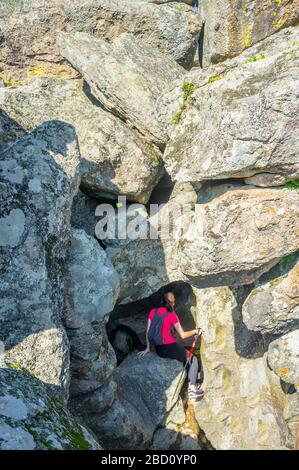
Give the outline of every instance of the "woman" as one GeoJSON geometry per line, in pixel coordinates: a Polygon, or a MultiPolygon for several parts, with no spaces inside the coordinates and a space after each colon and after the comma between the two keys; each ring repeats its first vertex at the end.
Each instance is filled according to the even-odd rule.
{"type": "MultiPolygon", "coordinates": [[[[162,345],[156,345],[155,348],[157,353],[160,357],[176,359],[184,364],[187,358],[188,351],[181,344],[177,343],[172,334],[172,327],[174,327],[182,339],[186,339],[199,333],[199,329],[195,329],[185,332],[180,323],[178,316],[174,311],[175,303],[175,295],[171,292],[166,292],[163,297],[163,306],[157,309],[157,315],[164,315],[162,330],[161,334],[163,343],[162,345]],[[165,315],[168,311],[169,313],[165,315]]],[[[196,357],[192,356],[191,361],[191,365],[188,372],[188,397],[193,400],[203,397],[204,393],[202,390],[198,389],[196,385],[198,370],[198,362],[196,357]]],[[[145,350],[138,353],[140,358],[150,352],[150,343],[148,338],[148,334],[152,319],[155,313],[155,309],[152,309],[149,314],[146,335],[146,342],[147,346],[145,350]]]]}

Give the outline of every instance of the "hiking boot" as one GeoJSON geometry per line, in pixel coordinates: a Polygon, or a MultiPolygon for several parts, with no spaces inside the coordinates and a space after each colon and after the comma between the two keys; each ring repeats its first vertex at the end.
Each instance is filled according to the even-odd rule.
{"type": "Polygon", "coordinates": [[[196,385],[193,385],[189,383],[188,386],[188,398],[191,400],[197,400],[201,399],[204,395],[204,392],[200,389],[197,388],[196,385]]]}

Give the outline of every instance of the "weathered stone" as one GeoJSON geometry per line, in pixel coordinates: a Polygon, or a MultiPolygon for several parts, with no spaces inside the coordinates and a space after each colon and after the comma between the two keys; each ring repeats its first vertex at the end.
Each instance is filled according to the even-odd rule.
{"type": "Polygon", "coordinates": [[[199,194],[190,184],[177,184],[174,190],[171,199],[155,216],[149,217],[142,236],[135,240],[128,240],[107,249],[107,253],[120,277],[121,285],[119,303],[127,303],[149,296],[161,287],[175,281],[183,280],[199,287],[204,287],[229,284],[234,285],[250,284],[275,265],[283,257],[295,251],[298,247],[298,206],[299,192],[286,189],[252,189],[248,186],[222,185],[218,192],[216,185],[210,193],[199,194]],[[163,226],[158,226],[156,216],[161,221],[168,221],[170,213],[171,229],[169,233],[163,232],[163,226]],[[150,238],[150,231],[157,227],[157,232],[153,231],[155,238],[150,238]],[[203,203],[196,203],[196,198],[202,199],[203,203]]]}
{"type": "Polygon", "coordinates": [[[11,141],[48,119],[60,119],[73,125],[77,133],[82,157],[81,164],[81,188],[93,197],[115,199],[120,194],[126,195],[129,199],[143,203],[147,202],[153,188],[158,182],[163,173],[163,169],[160,151],[154,146],[150,144],[137,132],[129,128],[117,118],[101,109],[98,103],[94,103],[88,98],[89,94],[81,80],[64,80],[32,79],[28,86],[15,89],[11,88],[0,89],[0,105],[4,114],[0,115],[0,146],[11,141]]]}
{"type": "Polygon", "coordinates": [[[170,282],[179,280],[183,277],[178,266],[178,249],[179,237],[175,237],[176,229],[173,220],[177,220],[179,226],[188,227],[190,211],[185,214],[180,214],[180,208],[186,205],[188,209],[192,209],[197,199],[197,194],[191,184],[177,184],[173,190],[169,202],[160,208],[157,212],[153,211],[147,219],[142,219],[140,223],[142,227],[138,237],[133,238],[129,236],[123,240],[115,241],[114,246],[109,246],[106,251],[120,277],[121,288],[118,302],[123,304],[146,298],[170,282]],[[174,224],[174,229],[168,233],[168,220],[171,228],[174,224]],[[183,220],[187,214],[185,226],[183,220]],[[167,222],[164,226],[162,221],[167,222]]]}
{"type": "Polygon", "coordinates": [[[180,239],[175,257],[177,264],[177,268],[185,279],[195,285],[205,286],[209,281],[212,285],[237,284],[248,284],[277,263],[280,258],[298,249],[299,225],[298,227],[299,192],[285,189],[248,189],[242,190],[229,191],[208,203],[196,206],[187,230],[180,239]]]}
{"type": "Polygon", "coordinates": [[[164,284],[168,282],[168,278],[165,265],[165,261],[163,249],[160,240],[144,240],[133,240],[126,244],[115,248],[107,248],[107,253],[120,277],[120,292],[118,301],[124,303],[132,302],[147,296],[158,290],[164,284]]]}
{"type": "Polygon", "coordinates": [[[65,296],[66,294],[67,312],[65,321],[70,344],[71,379],[70,386],[70,408],[75,414],[81,416],[84,420],[86,415],[103,412],[112,402],[115,394],[110,382],[110,377],[116,366],[116,358],[112,347],[108,340],[105,326],[109,312],[112,311],[118,295],[119,287],[119,279],[104,251],[96,240],[86,234],[83,230],[73,229],[70,248],[67,263],[65,296]]]}
{"type": "Polygon", "coordinates": [[[285,176],[268,173],[260,173],[244,179],[245,184],[254,185],[260,187],[269,187],[282,186],[286,184],[287,183],[287,179],[285,176]]]}
{"type": "Polygon", "coordinates": [[[287,406],[285,407],[284,416],[286,420],[288,428],[287,445],[290,449],[296,449],[296,440],[297,436],[296,435],[298,431],[299,427],[299,387],[292,387],[291,393],[288,394],[287,406]]]}
{"type": "Polygon", "coordinates": [[[0,395],[0,450],[102,450],[94,436],[77,421],[72,416],[57,398],[50,394],[47,388],[39,381],[28,373],[22,370],[14,370],[6,368],[0,368],[0,380],[1,384],[0,395]]]}
{"type": "Polygon", "coordinates": [[[172,3],[165,5],[155,5],[134,0],[101,0],[100,4],[97,8],[97,18],[99,18],[95,27],[97,35],[109,41],[119,35],[125,32],[131,33],[139,40],[143,39],[152,46],[159,49],[167,57],[171,57],[181,65],[188,69],[193,65],[193,59],[196,47],[196,41],[198,37],[200,29],[200,23],[198,15],[195,14],[189,6],[181,4],[172,3]]]}
{"type": "Polygon", "coordinates": [[[64,398],[67,398],[69,379],[69,355],[67,338],[61,323],[64,307],[64,279],[63,270],[69,238],[70,216],[72,199],[79,186],[79,153],[76,134],[72,126],[59,121],[50,121],[34,129],[31,134],[29,134],[3,149],[0,155],[1,179],[1,286],[1,317],[0,338],[5,344],[5,361],[19,364],[41,380],[49,385],[64,398]]]}
{"type": "Polygon", "coordinates": [[[195,405],[195,412],[199,425],[204,431],[207,438],[217,450],[236,449],[280,449],[284,447],[285,427],[282,415],[275,407],[272,400],[271,389],[266,373],[267,367],[263,357],[251,357],[239,351],[246,351],[245,346],[240,346],[236,342],[253,342],[249,332],[241,337],[236,330],[236,324],[241,321],[241,314],[234,295],[228,287],[204,289],[194,289],[197,299],[197,323],[204,329],[204,334],[200,349],[204,376],[203,387],[205,395],[202,401],[195,405]]]}
{"type": "Polygon", "coordinates": [[[163,128],[163,123],[158,120],[157,109],[160,95],[170,89],[172,83],[183,75],[183,69],[176,64],[173,60],[165,56],[146,42],[129,34],[123,34],[110,43],[83,33],[77,33],[73,35],[61,34],[59,42],[61,49],[61,53],[83,76],[88,83],[94,96],[110,111],[125,120],[151,140],[160,145],[166,142],[167,136],[163,128]]]}
{"type": "MultiPolygon", "coordinates": [[[[104,322],[94,322],[93,324],[84,326],[79,329],[71,330],[67,331],[70,343],[71,376],[70,389],[70,398],[73,399],[73,409],[80,407],[81,399],[85,400],[85,395],[93,392],[105,387],[109,387],[108,381],[116,366],[116,359],[114,351],[107,338],[104,322]]],[[[91,409],[86,409],[86,413],[90,413],[91,409]]],[[[85,413],[82,413],[83,418],[85,413]]]]}
{"type": "Polygon", "coordinates": [[[243,0],[200,0],[200,14],[202,19],[205,23],[203,49],[204,65],[219,62],[239,54],[245,49],[257,43],[281,29],[296,23],[299,21],[298,0],[263,0],[262,4],[259,2],[243,0]]]}
{"type": "Polygon", "coordinates": [[[299,327],[299,262],[288,274],[281,277],[276,278],[269,282],[253,290],[248,297],[243,305],[243,318],[245,323],[250,330],[259,331],[264,334],[268,333],[277,334],[288,332],[296,326],[299,327]]]}
{"type": "Polygon", "coordinates": [[[118,296],[119,288],[119,278],[104,250],[95,239],[87,235],[83,230],[73,228],[71,242],[67,265],[67,272],[65,286],[65,291],[67,307],[67,311],[65,320],[67,328],[79,328],[84,325],[90,325],[92,322],[104,320],[108,313],[112,311],[118,296]]]}
{"type": "Polygon", "coordinates": [[[160,4],[164,4],[173,2],[184,3],[188,5],[192,6],[194,2],[194,0],[141,0],[149,3],[160,4]]]}
{"type": "Polygon", "coordinates": [[[177,393],[173,397],[182,367],[179,362],[171,359],[161,359],[155,354],[149,354],[141,359],[134,353],[124,360],[114,373],[117,385],[117,398],[108,411],[100,416],[91,416],[87,423],[103,441],[105,448],[114,449],[146,449],[150,444],[155,430],[165,424],[167,415],[176,402],[180,391],[178,386],[177,393]]]}
{"type": "Polygon", "coordinates": [[[193,71],[186,75],[181,83],[169,94],[164,96],[160,119],[173,121],[168,130],[170,137],[163,157],[167,171],[175,181],[197,181],[213,179],[254,177],[253,184],[263,177],[260,173],[274,173],[276,180],[280,177],[287,180],[299,178],[298,142],[297,143],[299,109],[297,96],[299,69],[297,57],[298,51],[298,27],[284,30],[265,40],[236,58],[202,72],[193,71]],[[178,104],[174,113],[174,103],[178,104]]]}
{"type": "Polygon", "coordinates": [[[298,349],[299,341],[299,328],[277,339],[270,344],[268,352],[267,359],[269,366],[274,372],[277,375],[285,382],[299,386],[299,347],[298,349]]]}
{"type": "Polygon", "coordinates": [[[88,236],[94,237],[96,225],[99,219],[95,216],[96,209],[99,204],[99,201],[87,195],[80,190],[79,190],[75,196],[73,200],[72,212],[71,217],[71,223],[72,227],[79,229],[83,229],[88,236]]]}
{"type": "Polygon", "coordinates": [[[176,4],[162,5],[156,5],[137,0],[86,0],[82,1],[74,0],[70,2],[55,0],[46,5],[42,0],[11,0],[1,3],[0,8],[1,49],[0,64],[1,69],[0,78],[9,86],[23,85],[27,77],[42,76],[65,78],[73,78],[79,75],[60,56],[56,41],[59,31],[75,32],[82,31],[110,40],[124,32],[130,32],[139,38],[143,38],[154,47],[158,47],[165,55],[173,58],[185,67],[190,68],[192,65],[200,24],[198,16],[194,14],[189,6],[176,4]]]}

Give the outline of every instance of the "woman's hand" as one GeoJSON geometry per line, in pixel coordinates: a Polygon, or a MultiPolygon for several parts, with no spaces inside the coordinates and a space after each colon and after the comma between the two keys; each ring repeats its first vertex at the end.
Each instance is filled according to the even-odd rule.
{"type": "Polygon", "coordinates": [[[199,336],[200,336],[204,333],[202,329],[199,327],[197,329],[197,333],[195,333],[199,336]]]}
{"type": "Polygon", "coordinates": [[[138,358],[142,358],[143,357],[148,353],[151,351],[147,348],[146,349],[137,353],[138,358]]]}

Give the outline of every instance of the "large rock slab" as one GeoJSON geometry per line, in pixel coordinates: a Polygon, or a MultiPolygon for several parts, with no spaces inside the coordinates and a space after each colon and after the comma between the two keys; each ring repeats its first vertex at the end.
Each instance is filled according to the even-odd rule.
{"type": "Polygon", "coordinates": [[[104,250],[99,244],[96,239],[86,234],[84,230],[76,229],[72,229],[71,244],[68,256],[67,265],[67,279],[65,283],[65,289],[67,308],[65,320],[67,328],[79,328],[84,325],[97,321],[105,320],[107,316],[113,309],[117,299],[119,291],[119,278],[104,250]]]}
{"type": "Polygon", "coordinates": [[[272,397],[272,388],[267,376],[267,365],[263,356],[263,351],[252,333],[247,331],[242,324],[241,310],[234,292],[228,287],[219,287],[204,289],[193,289],[197,299],[196,322],[204,329],[204,335],[200,347],[204,381],[202,387],[206,393],[203,400],[195,405],[195,415],[207,438],[217,450],[253,450],[280,449],[284,448],[286,432],[286,427],[283,417],[283,412],[272,397]]]}
{"type": "Polygon", "coordinates": [[[298,49],[298,26],[280,32],[249,49],[237,58],[203,71],[194,70],[187,74],[182,82],[163,98],[161,119],[177,120],[167,127],[170,137],[163,157],[167,171],[175,181],[199,181],[212,179],[256,177],[249,179],[249,183],[263,186],[282,185],[288,180],[299,177],[298,143],[297,139],[299,107],[298,102],[298,80],[299,72],[298,49]],[[184,93],[187,99],[183,98],[184,93]]]}
{"type": "Polygon", "coordinates": [[[74,411],[80,404],[83,395],[89,394],[100,388],[107,387],[107,382],[117,364],[113,349],[108,340],[105,326],[108,319],[108,314],[113,310],[119,291],[119,278],[105,252],[96,240],[86,234],[83,230],[73,229],[70,248],[67,261],[65,292],[67,307],[65,321],[70,344],[71,378],[70,389],[71,407],[74,411]]]}
{"type": "Polygon", "coordinates": [[[298,349],[299,341],[299,329],[296,329],[272,342],[269,347],[267,358],[269,366],[274,372],[277,375],[285,382],[299,386],[299,347],[298,349]]]}
{"type": "Polygon", "coordinates": [[[274,334],[279,334],[288,332],[296,326],[299,327],[299,262],[287,275],[275,278],[269,282],[251,291],[243,306],[243,318],[245,323],[250,330],[259,331],[263,334],[269,333],[274,334]]]}
{"type": "Polygon", "coordinates": [[[149,139],[160,145],[166,142],[167,135],[157,115],[157,109],[160,95],[170,89],[175,80],[182,77],[183,71],[173,60],[167,57],[151,46],[146,41],[129,34],[124,34],[117,38],[111,43],[83,33],[72,34],[61,34],[59,41],[61,53],[83,76],[90,86],[92,92],[105,108],[124,119],[149,139]]]}
{"type": "Polygon", "coordinates": [[[205,23],[203,49],[203,53],[204,65],[219,62],[239,54],[245,49],[257,43],[281,29],[299,22],[298,0],[264,0],[261,6],[260,2],[241,0],[200,0],[200,14],[202,19],[205,23]]]}
{"type": "Polygon", "coordinates": [[[137,357],[136,352],[126,358],[116,370],[114,375],[117,383],[117,398],[107,412],[99,416],[90,416],[87,422],[89,426],[103,441],[105,448],[114,449],[145,449],[149,447],[156,428],[165,426],[167,416],[171,411],[177,400],[180,392],[180,386],[174,396],[182,367],[178,361],[170,359],[161,359],[155,354],[150,353],[141,359],[137,357]]]}
{"type": "Polygon", "coordinates": [[[0,287],[1,295],[0,338],[5,347],[5,358],[8,362],[17,363],[28,370],[42,381],[52,386],[54,390],[66,399],[68,393],[69,377],[69,354],[67,337],[61,323],[64,307],[64,278],[63,271],[69,239],[72,199],[79,186],[79,154],[77,138],[73,127],[61,121],[49,121],[3,149],[0,155],[1,179],[1,210],[0,225],[1,279],[0,287]]]}
{"type": "Polygon", "coordinates": [[[179,183],[175,186],[170,200],[160,210],[145,221],[144,230],[139,238],[123,240],[107,249],[107,253],[119,275],[121,284],[119,302],[126,303],[145,298],[170,282],[182,280],[198,287],[251,284],[280,261],[282,257],[298,250],[298,210],[299,192],[286,189],[257,189],[239,185],[219,185],[208,191],[193,188],[190,183],[183,184],[179,183]],[[166,225],[159,225],[159,221],[166,221],[166,225]]]}
{"type": "Polygon", "coordinates": [[[105,39],[110,40],[125,32],[130,32],[140,39],[145,38],[147,42],[161,50],[165,55],[173,58],[186,68],[190,68],[192,65],[200,24],[198,16],[194,14],[191,7],[183,4],[157,5],[137,0],[97,0],[71,1],[53,0],[48,6],[41,0],[19,0],[15,1],[1,2],[0,9],[0,25],[2,44],[0,60],[1,70],[0,76],[8,86],[22,84],[26,76],[45,76],[63,78],[73,78],[77,76],[76,72],[60,55],[56,40],[60,31],[74,32],[83,31],[105,39]]]}
{"type": "Polygon", "coordinates": [[[129,128],[120,120],[111,114],[104,111],[99,105],[88,98],[89,94],[81,80],[55,80],[37,79],[30,79],[30,84],[15,89],[11,88],[0,89],[0,106],[4,112],[0,116],[0,146],[13,140],[47,119],[60,119],[73,125],[77,133],[82,157],[81,164],[81,186],[84,191],[95,197],[102,198],[116,199],[119,194],[123,194],[133,201],[146,203],[154,187],[158,182],[163,173],[163,168],[160,151],[154,146],[150,144],[137,132],[129,128]]]}
{"type": "Polygon", "coordinates": [[[46,387],[39,381],[28,373],[22,370],[15,370],[1,367],[0,372],[1,387],[0,392],[0,450],[103,450],[93,435],[82,426],[68,411],[57,398],[50,394],[46,387]]]}
{"type": "Polygon", "coordinates": [[[173,218],[184,227],[184,220],[180,212],[181,207],[186,205],[188,210],[193,207],[197,199],[197,195],[193,187],[189,184],[182,185],[177,184],[172,193],[168,203],[159,207],[153,207],[153,211],[147,217],[140,211],[135,212],[131,205],[126,213],[131,213],[132,218],[137,217],[140,227],[138,235],[133,237],[134,233],[127,230],[127,236],[122,239],[113,240],[109,245],[106,251],[120,277],[120,291],[118,303],[126,303],[146,298],[170,282],[178,280],[183,277],[178,266],[178,237],[174,237],[175,229],[169,233],[167,229],[171,227],[173,218]],[[163,220],[167,224],[162,224],[163,220]],[[165,239],[161,234],[164,233],[165,239]]]}
{"type": "Polygon", "coordinates": [[[205,204],[198,204],[191,216],[188,227],[178,243],[176,255],[177,268],[183,277],[194,285],[203,286],[207,281],[210,285],[241,284],[248,284],[252,282],[278,262],[280,258],[297,250],[299,239],[299,221],[298,217],[299,205],[299,192],[287,189],[241,189],[226,192],[220,196],[205,204]]]}

